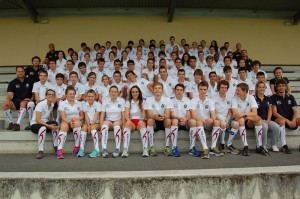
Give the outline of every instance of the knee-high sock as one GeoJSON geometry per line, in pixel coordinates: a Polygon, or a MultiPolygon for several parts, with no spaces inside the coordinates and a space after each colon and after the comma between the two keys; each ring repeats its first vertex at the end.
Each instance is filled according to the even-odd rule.
{"type": "Polygon", "coordinates": [[[144,150],[146,150],[148,147],[148,132],[146,128],[141,128],[143,129],[140,129],[141,138],[143,149],[144,150]]]}
{"type": "Polygon", "coordinates": [[[205,130],[204,132],[204,127],[203,126],[199,126],[198,128],[197,126],[197,130],[199,134],[199,139],[202,145],[203,149],[208,149],[206,139],[205,130]]]}
{"type": "Polygon", "coordinates": [[[257,147],[263,146],[262,145],[262,125],[258,126],[255,126],[255,131],[256,139],[256,143],[257,147]]]}
{"type": "Polygon", "coordinates": [[[77,127],[79,128],[73,128],[73,132],[75,143],[75,147],[80,147],[80,135],[81,127],[77,127]]]}
{"type": "Polygon", "coordinates": [[[171,139],[173,148],[177,146],[178,132],[178,126],[171,126],[171,139]]]}
{"type": "Polygon", "coordinates": [[[280,132],[281,142],[282,146],[286,145],[286,131],[285,126],[280,126],[280,132]]]}
{"type": "Polygon", "coordinates": [[[227,129],[220,129],[220,142],[221,144],[225,144],[225,130],[227,129]]]}
{"type": "Polygon", "coordinates": [[[58,150],[62,150],[63,148],[67,137],[67,133],[65,132],[60,131],[58,135],[58,150]]]}
{"type": "Polygon", "coordinates": [[[34,102],[28,102],[27,107],[27,108],[29,119],[30,122],[32,119],[33,114],[35,105],[34,102]]]}
{"type": "Polygon", "coordinates": [[[12,114],[10,109],[9,109],[5,111],[4,112],[6,117],[9,123],[13,123],[13,121],[12,114]]]}
{"type": "Polygon", "coordinates": [[[46,134],[46,128],[47,127],[43,126],[39,129],[38,134],[38,143],[39,151],[43,151],[44,147],[45,138],[46,134]]]}
{"type": "Polygon", "coordinates": [[[247,139],[247,135],[246,131],[245,126],[241,126],[240,128],[239,126],[239,130],[241,138],[242,141],[244,146],[248,146],[247,139]]]}
{"type": "Polygon", "coordinates": [[[52,135],[54,148],[55,147],[59,146],[58,145],[58,131],[56,130],[52,130],[52,135]]]}
{"type": "Polygon", "coordinates": [[[124,149],[127,149],[128,151],[130,141],[131,131],[129,128],[124,128],[123,135],[124,149]]]}
{"type": "Polygon", "coordinates": [[[86,139],[86,137],[87,133],[83,131],[81,131],[80,136],[80,149],[83,150],[84,150],[86,139]]]}
{"type": "Polygon", "coordinates": [[[199,136],[198,131],[200,130],[195,127],[191,127],[190,130],[190,134],[189,132],[190,138],[190,149],[192,149],[195,145],[196,138],[199,136]]]}
{"type": "Polygon", "coordinates": [[[220,127],[213,127],[212,132],[212,141],[211,148],[212,150],[215,146],[216,148],[216,146],[218,139],[220,131],[220,127]]]}
{"type": "Polygon", "coordinates": [[[148,133],[149,137],[148,135],[149,141],[149,143],[150,147],[154,146],[154,130],[153,126],[147,126],[147,128],[149,135],[148,133]]]}
{"type": "Polygon", "coordinates": [[[170,128],[165,128],[165,146],[168,147],[169,145],[170,138],[171,136],[171,132],[170,128]]]}
{"type": "MultiPolygon", "coordinates": [[[[232,134],[230,134],[228,138],[227,146],[229,146],[233,144],[233,142],[234,138],[238,131],[238,129],[231,128],[233,129],[230,130],[234,133],[232,134]]],[[[225,132],[224,133],[225,135],[225,132]]]]}
{"type": "Polygon", "coordinates": [[[106,125],[102,125],[100,132],[101,141],[102,149],[103,151],[103,149],[107,149],[108,132],[108,126],[106,125]]]}
{"type": "Polygon", "coordinates": [[[120,126],[114,126],[114,134],[116,146],[116,149],[120,149],[121,139],[122,132],[120,126]]]}
{"type": "MultiPolygon", "coordinates": [[[[26,112],[26,108],[20,108],[18,115],[17,124],[20,124],[25,116],[26,112]]],[[[30,119],[29,121],[31,121],[30,119]]]]}
{"type": "Polygon", "coordinates": [[[98,138],[99,140],[97,130],[92,130],[91,133],[93,140],[94,145],[94,149],[95,149],[99,151],[99,143],[98,138]]]}

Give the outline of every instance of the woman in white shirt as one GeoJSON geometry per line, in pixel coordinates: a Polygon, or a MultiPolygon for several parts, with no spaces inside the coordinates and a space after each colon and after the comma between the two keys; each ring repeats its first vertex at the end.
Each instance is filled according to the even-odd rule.
{"type": "Polygon", "coordinates": [[[100,155],[98,139],[98,135],[97,131],[101,130],[100,129],[100,125],[99,120],[101,109],[101,105],[100,103],[96,101],[96,92],[92,89],[91,89],[87,91],[86,102],[83,102],[83,107],[85,122],[86,123],[82,125],[82,128],[80,136],[80,149],[77,155],[77,157],[82,157],[86,154],[84,154],[84,150],[86,139],[87,134],[91,134],[92,136],[93,141],[94,145],[94,149],[89,155],[89,157],[93,158],[98,156],[100,155]]]}
{"type": "Polygon", "coordinates": [[[66,100],[61,103],[60,104],[58,110],[62,121],[59,134],[58,137],[58,145],[57,158],[60,159],[64,159],[63,152],[63,148],[65,141],[67,137],[67,132],[72,129],[74,135],[75,143],[74,149],[73,151],[73,155],[77,155],[80,149],[80,134],[82,122],[83,118],[84,120],[84,115],[82,109],[82,103],[79,101],[75,100],[76,92],[76,91],[73,86],[68,86],[66,90],[66,100]]]}
{"type": "Polygon", "coordinates": [[[145,69],[143,70],[142,71],[142,77],[148,80],[152,84],[154,80],[154,72],[155,70],[154,59],[150,58],[147,61],[147,65],[145,69]]]}
{"type": "Polygon", "coordinates": [[[109,77],[107,75],[103,75],[102,78],[102,82],[104,84],[99,87],[99,102],[102,103],[103,103],[104,99],[108,98],[109,96],[110,85],[109,84],[109,77]]]}
{"type": "Polygon", "coordinates": [[[102,124],[100,132],[102,144],[102,157],[108,158],[108,153],[106,145],[107,145],[108,133],[109,130],[113,130],[114,132],[115,141],[116,145],[116,150],[112,153],[112,157],[118,157],[120,153],[120,148],[122,132],[121,129],[122,126],[125,122],[124,114],[125,108],[125,103],[124,99],[118,97],[119,94],[118,89],[116,86],[111,86],[109,90],[109,98],[108,98],[104,101],[102,105],[102,109],[100,119],[100,124],[102,124]]]}
{"type": "Polygon", "coordinates": [[[128,157],[128,151],[130,140],[130,136],[131,132],[136,130],[140,131],[142,143],[143,145],[143,157],[147,157],[149,156],[148,151],[148,138],[147,134],[148,134],[146,127],[145,119],[146,117],[146,113],[143,107],[144,107],[144,103],[142,93],[139,87],[135,85],[135,86],[131,87],[129,94],[129,98],[126,102],[125,107],[125,119],[126,121],[123,133],[124,149],[122,155],[122,157],[128,157]]]}
{"type": "Polygon", "coordinates": [[[98,101],[99,97],[100,88],[96,83],[96,73],[94,72],[90,72],[88,75],[88,82],[83,86],[85,86],[85,90],[86,94],[88,90],[89,91],[91,89],[95,91],[95,100],[98,101]]]}
{"type": "Polygon", "coordinates": [[[57,68],[62,69],[64,70],[66,67],[66,63],[67,61],[65,57],[65,53],[62,51],[58,51],[58,60],[56,62],[57,68]]]}

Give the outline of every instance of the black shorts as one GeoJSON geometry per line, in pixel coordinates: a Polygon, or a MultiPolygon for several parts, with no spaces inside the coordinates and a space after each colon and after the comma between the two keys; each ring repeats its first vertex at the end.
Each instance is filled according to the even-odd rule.
{"type": "Polygon", "coordinates": [[[245,120],[245,128],[248,129],[254,129],[254,125],[253,127],[249,127],[248,124],[248,120],[245,120]]]}
{"type": "Polygon", "coordinates": [[[164,121],[165,120],[159,121],[160,120],[155,120],[155,127],[154,131],[165,130],[164,121]]]}
{"type": "Polygon", "coordinates": [[[293,128],[289,127],[289,126],[286,122],[285,127],[292,130],[295,130],[299,127],[297,126],[293,128]]]}
{"type": "MultiPolygon", "coordinates": [[[[31,131],[36,134],[38,134],[40,128],[44,126],[45,125],[40,124],[36,124],[38,123],[31,125],[31,131]]],[[[49,121],[45,123],[50,124],[54,124],[58,125],[59,124],[55,121],[49,121]]],[[[47,131],[48,133],[51,132],[51,129],[47,128],[47,131]]]]}
{"type": "Polygon", "coordinates": [[[20,103],[24,100],[20,99],[12,99],[12,101],[17,110],[21,109],[20,108],[20,103]]]}

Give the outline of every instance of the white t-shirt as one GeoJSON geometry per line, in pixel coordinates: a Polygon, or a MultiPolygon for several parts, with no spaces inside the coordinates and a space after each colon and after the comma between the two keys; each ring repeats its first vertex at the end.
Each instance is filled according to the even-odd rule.
{"type": "Polygon", "coordinates": [[[190,109],[191,102],[190,102],[189,98],[182,96],[184,97],[180,100],[175,97],[172,99],[173,107],[171,111],[173,112],[175,116],[183,118],[186,118],[187,113],[190,109]]]}
{"type": "Polygon", "coordinates": [[[148,76],[150,82],[153,83],[154,81],[154,70],[150,71],[146,68],[147,69],[142,70],[142,73],[146,73],[148,76]]]}
{"type": "Polygon", "coordinates": [[[77,82],[75,86],[74,87],[76,91],[76,96],[75,94],[76,99],[80,94],[85,94],[85,86],[82,84],[78,82],[77,82]]]}
{"type": "Polygon", "coordinates": [[[100,93],[100,85],[99,87],[96,83],[91,87],[90,87],[88,82],[84,85],[85,89],[85,93],[87,93],[87,91],[91,89],[95,91],[96,93],[100,93]]]}
{"type": "Polygon", "coordinates": [[[58,60],[56,61],[56,65],[58,69],[65,69],[66,68],[66,64],[67,60],[63,58],[62,61],[58,60]]]}
{"type": "Polygon", "coordinates": [[[258,108],[258,106],[256,101],[254,97],[254,96],[247,94],[247,96],[245,100],[246,101],[241,100],[238,96],[234,97],[232,101],[232,109],[235,108],[237,108],[238,112],[241,113],[247,113],[251,112],[251,109],[254,108],[258,108]]]}
{"type": "Polygon", "coordinates": [[[68,121],[72,121],[70,120],[74,118],[79,118],[80,114],[78,113],[83,110],[82,107],[82,103],[79,101],[75,100],[74,104],[72,105],[70,104],[68,100],[64,100],[63,102],[59,104],[58,111],[64,111],[68,121]]]}
{"type": "Polygon", "coordinates": [[[102,98],[102,103],[103,101],[103,100],[109,97],[109,93],[110,85],[108,84],[107,86],[101,85],[99,88],[99,93],[101,94],[102,98]]]}
{"type": "Polygon", "coordinates": [[[51,90],[52,88],[55,92],[56,96],[54,97],[59,98],[60,98],[65,95],[65,91],[67,87],[67,85],[63,84],[60,86],[59,86],[56,84],[55,84],[51,86],[51,90]]]}
{"type": "MultiPolygon", "coordinates": [[[[90,107],[89,102],[84,102],[83,105],[83,111],[87,113],[90,123],[91,124],[93,122],[94,118],[96,112],[99,112],[100,114],[101,110],[101,105],[100,103],[95,101],[93,104],[94,105],[91,105],[90,107]]],[[[99,117],[96,123],[99,123],[100,121],[100,117],[99,117]]]]}
{"type": "Polygon", "coordinates": [[[215,82],[215,86],[212,86],[209,82],[208,92],[207,93],[208,97],[213,98],[211,97],[215,95],[218,94],[217,84],[219,83],[215,82]]]}
{"type": "Polygon", "coordinates": [[[144,99],[148,98],[153,96],[153,93],[149,90],[147,86],[151,83],[147,80],[143,78],[142,78],[140,79],[135,82],[130,82],[129,84],[128,93],[129,93],[131,88],[136,85],[139,87],[142,93],[144,99]]]}
{"type": "Polygon", "coordinates": [[[168,97],[174,97],[174,92],[173,87],[174,89],[173,80],[172,78],[168,76],[166,80],[167,81],[165,81],[161,79],[159,79],[159,83],[160,81],[163,85],[163,96],[168,97]]]}
{"type": "Polygon", "coordinates": [[[47,71],[48,75],[48,80],[47,78],[48,82],[50,82],[51,84],[55,84],[56,82],[56,76],[59,72],[60,73],[64,74],[64,70],[59,68],[58,68],[54,71],[50,70],[50,69],[47,71]]]}
{"type": "Polygon", "coordinates": [[[219,92],[217,95],[213,96],[213,97],[215,104],[215,110],[218,117],[223,121],[225,121],[228,114],[228,110],[231,109],[232,103],[231,105],[232,97],[232,96],[227,94],[225,98],[223,99],[219,96],[219,92]]]}
{"type": "Polygon", "coordinates": [[[142,59],[138,60],[136,59],[134,60],[135,66],[135,70],[136,70],[138,74],[137,75],[141,76],[141,72],[144,65],[145,66],[146,65],[144,60],[142,59]]]}
{"type": "Polygon", "coordinates": [[[51,103],[51,105],[49,109],[48,107],[47,100],[45,100],[41,102],[36,105],[32,118],[31,123],[30,121],[30,125],[36,124],[37,123],[36,118],[36,112],[40,112],[41,114],[40,116],[42,121],[46,122],[49,121],[49,117],[53,110],[54,104],[55,103],[51,103]]]}
{"type": "Polygon", "coordinates": [[[51,88],[52,85],[48,82],[44,83],[46,84],[41,84],[40,80],[39,82],[35,82],[33,86],[32,92],[34,93],[38,93],[39,97],[39,99],[40,101],[45,99],[46,95],[46,91],[51,88]]]}
{"type": "Polygon", "coordinates": [[[239,82],[235,79],[231,78],[230,82],[229,83],[229,88],[227,92],[229,95],[234,96],[235,95],[236,87],[238,83],[239,82]]]}
{"type": "Polygon", "coordinates": [[[249,87],[249,91],[254,91],[255,90],[255,86],[252,82],[252,81],[246,78],[245,81],[243,81],[240,79],[238,80],[238,84],[241,83],[246,83],[249,87]]]}
{"type": "Polygon", "coordinates": [[[197,99],[196,97],[191,100],[191,109],[196,111],[197,116],[201,117],[205,119],[209,118],[210,117],[210,113],[211,111],[215,111],[215,104],[213,100],[207,97],[206,98],[204,101],[201,101],[198,97],[197,99]]]}
{"type": "Polygon", "coordinates": [[[125,100],[123,99],[118,97],[114,103],[111,99],[111,98],[106,99],[102,104],[102,109],[101,111],[106,113],[105,121],[106,120],[113,121],[117,121],[122,119],[122,112],[126,111],[125,110],[125,100]]]}
{"type": "Polygon", "coordinates": [[[102,76],[106,73],[103,71],[101,71],[97,68],[96,68],[91,72],[94,72],[96,75],[96,82],[98,85],[102,85],[102,76]]]}
{"type": "MultiPolygon", "coordinates": [[[[127,108],[130,110],[130,119],[141,119],[139,120],[143,119],[142,116],[142,112],[140,108],[138,103],[140,102],[136,102],[133,100],[131,100],[131,106],[130,108],[130,103],[127,99],[125,106],[127,108]]],[[[143,109],[144,107],[145,102],[143,100],[142,107],[143,109]]]]}
{"type": "Polygon", "coordinates": [[[173,107],[173,105],[171,99],[168,97],[166,97],[162,96],[160,100],[161,101],[156,101],[154,96],[149,98],[146,101],[145,109],[148,110],[152,110],[154,115],[157,114],[159,114],[164,115],[166,111],[167,108],[172,109],[173,107]]]}

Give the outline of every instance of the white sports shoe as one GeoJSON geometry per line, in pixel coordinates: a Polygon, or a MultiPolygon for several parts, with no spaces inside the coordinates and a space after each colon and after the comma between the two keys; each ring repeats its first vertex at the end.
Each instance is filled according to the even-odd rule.
{"type": "Polygon", "coordinates": [[[147,149],[143,150],[142,158],[143,157],[149,157],[149,153],[147,149]]]}
{"type": "Polygon", "coordinates": [[[279,150],[277,146],[276,145],[272,145],[272,151],[275,152],[279,152],[279,150]]]}
{"type": "Polygon", "coordinates": [[[122,154],[121,156],[122,158],[126,158],[130,155],[129,154],[127,149],[124,149],[122,154]]]}

